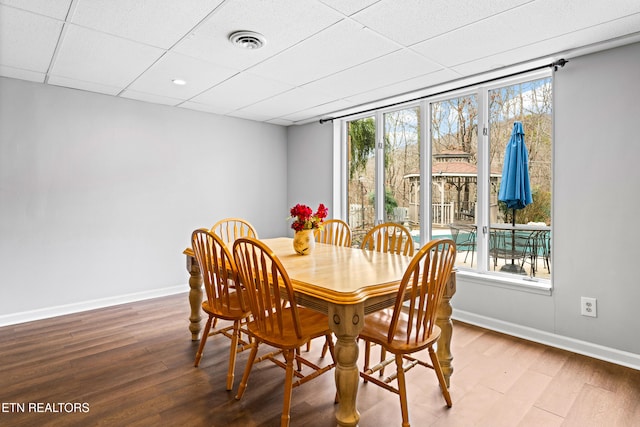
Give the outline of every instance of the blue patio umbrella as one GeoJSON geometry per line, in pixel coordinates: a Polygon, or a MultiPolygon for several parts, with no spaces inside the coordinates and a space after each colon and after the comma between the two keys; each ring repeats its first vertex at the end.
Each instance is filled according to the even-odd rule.
{"type": "Polygon", "coordinates": [[[529,167],[528,151],[524,139],[524,133],[521,121],[515,121],[513,127],[511,137],[506,147],[501,182],[498,196],[498,200],[505,202],[508,209],[521,209],[532,202],[532,197],[530,187],[529,174],[528,165],[529,167]]]}
{"type": "MultiPolygon", "coordinates": [[[[531,193],[529,177],[529,166],[528,151],[524,139],[524,133],[522,123],[516,120],[513,126],[511,137],[506,147],[501,182],[498,196],[498,200],[506,203],[507,209],[513,209],[512,224],[515,228],[515,210],[523,208],[533,202],[531,193]]],[[[512,232],[512,250],[515,250],[515,229],[512,232]]],[[[512,267],[515,261],[512,258],[512,267]]]]}

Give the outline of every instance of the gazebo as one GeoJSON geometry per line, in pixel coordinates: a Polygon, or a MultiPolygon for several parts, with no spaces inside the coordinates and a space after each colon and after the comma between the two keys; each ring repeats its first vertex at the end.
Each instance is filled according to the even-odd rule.
{"type": "MultiPolygon", "coordinates": [[[[434,198],[432,206],[433,224],[444,225],[458,221],[467,222],[475,222],[475,202],[471,195],[477,194],[477,165],[470,162],[471,154],[463,151],[450,150],[434,155],[432,165],[432,184],[434,188],[434,198]]],[[[414,223],[419,223],[419,203],[420,173],[409,173],[402,178],[409,180],[411,190],[409,212],[409,220],[414,223]]],[[[496,186],[501,176],[499,171],[492,170],[490,174],[490,182],[496,186]]],[[[491,216],[497,215],[497,200],[491,206],[491,216]]]]}

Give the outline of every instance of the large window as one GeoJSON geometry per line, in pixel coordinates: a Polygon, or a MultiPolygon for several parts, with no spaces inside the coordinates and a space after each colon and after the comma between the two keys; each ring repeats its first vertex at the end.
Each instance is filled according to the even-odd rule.
{"type": "Polygon", "coordinates": [[[392,109],[378,111],[365,117],[357,117],[345,122],[343,135],[347,146],[347,192],[348,220],[354,232],[354,245],[358,245],[363,234],[376,223],[390,221],[403,224],[410,230],[418,247],[422,241],[440,236],[454,238],[458,247],[457,266],[460,271],[470,271],[517,279],[548,281],[551,275],[552,125],[552,86],[550,74],[546,72],[453,92],[392,109]],[[526,167],[531,197],[527,205],[518,209],[509,208],[500,198],[505,154],[515,128],[514,122],[520,123],[524,132],[523,142],[529,155],[526,167]]]}
{"type": "Polygon", "coordinates": [[[396,222],[404,225],[413,233],[415,241],[419,240],[420,229],[418,184],[409,177],[419,175],[419,149],[419,107],[415,106],[393,111],[381,112],[375,116],[356,119],[348,122],[347,127],[349,163],[348,168],[348,191],[349,223],[352,229],[354,245],[359,245],[363,236],[373,225],[383,222],[396,222]],[[381,129],[377,129],[376,123],[382,123],[381,129]]]}

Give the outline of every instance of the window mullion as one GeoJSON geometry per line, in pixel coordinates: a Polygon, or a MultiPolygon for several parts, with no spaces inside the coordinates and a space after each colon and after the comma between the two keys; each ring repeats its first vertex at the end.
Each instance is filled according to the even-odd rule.
{"type": "Polygon", "coordinates": [[[478,101],[478,139],[479,143],[478,154],[479,157],[477,163],[478,167],[477,174],[478,190],[476,223],[477,227],[476,245],[478,260],[478,269],[481,271],[487,271],[489,267],[489,229],[490,207],[490,164],[488,110],[488,89],[481,87],[477,91],[478,101]]]}
{"type": "Polygon", "coordinates": [[[384,159],[384,134],[385,130],[384,119],[384,114],[380,110],[376,112],[375,122],[376,124],[376,136],[375,159],[375,219],[374,224],[384,223],[386,219],[385,206],[385,190],[384,159]]]}
{"type": "Polygon", "coordinates": [[[431,228],[432,222],[432,187],[431,183],[432,179],[432,171],[431,122],[431,104],[426,100],[421,102],[420,109],[420,115],[421,125],[419,139],[420,137],[420,195],[420,212],[421,236],[420,242],[429,242],[432,238],[432,232],[431,228]]]}

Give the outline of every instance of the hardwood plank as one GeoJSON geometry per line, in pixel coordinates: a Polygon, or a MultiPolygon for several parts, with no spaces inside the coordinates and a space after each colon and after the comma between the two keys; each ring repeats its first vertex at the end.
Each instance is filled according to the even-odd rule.
{"type": "MultiPolygon", "coordinates": [[[[198,343],[191,341],[187,319],[190,312],[186,293],[34,322],[0,328],[0,425],[23,426],[138,426],[163,425],[263,427],[279,425],[285,372],[267,361],[256,366],[243,399],[238,402],[224,387],[230,340],[218,335],[209,339],[200,366],[195,369],[193,362],[198,343]],[[88,413],[12,412],[8,404],[13,403],[88,403],[88,413]]],[[[640,371],[635,370],[544,346],[455,321],[452,345],[455,369],[450,390],[454,406],[447,410],[432,371],[418,366],[407,374],[410,418],[413,426],[570,426],[607,425],[629,427],[640,425],[640,371]]],[[[292,425],[334,426],[334,377],[330,373],[294,389],[291,412],[292,425]]],[[[399,397],[372,384],[361,384],[357,400],[363,426],[400,425],[399,397]]],[[[237,388],[249,352],[238,353],[235,383],[237,388]]],[[[313,342],[309,357],[320,361],[321,341],[313,342]]]]}
{"type": "Polygon", "coordinates": [[[531,409],[526,413],[524,417],[517,425],[519,427],[561,427],[564,421],[564,418],[544,410],[540,409],[536,407],[531,407],[531,409]]]}

